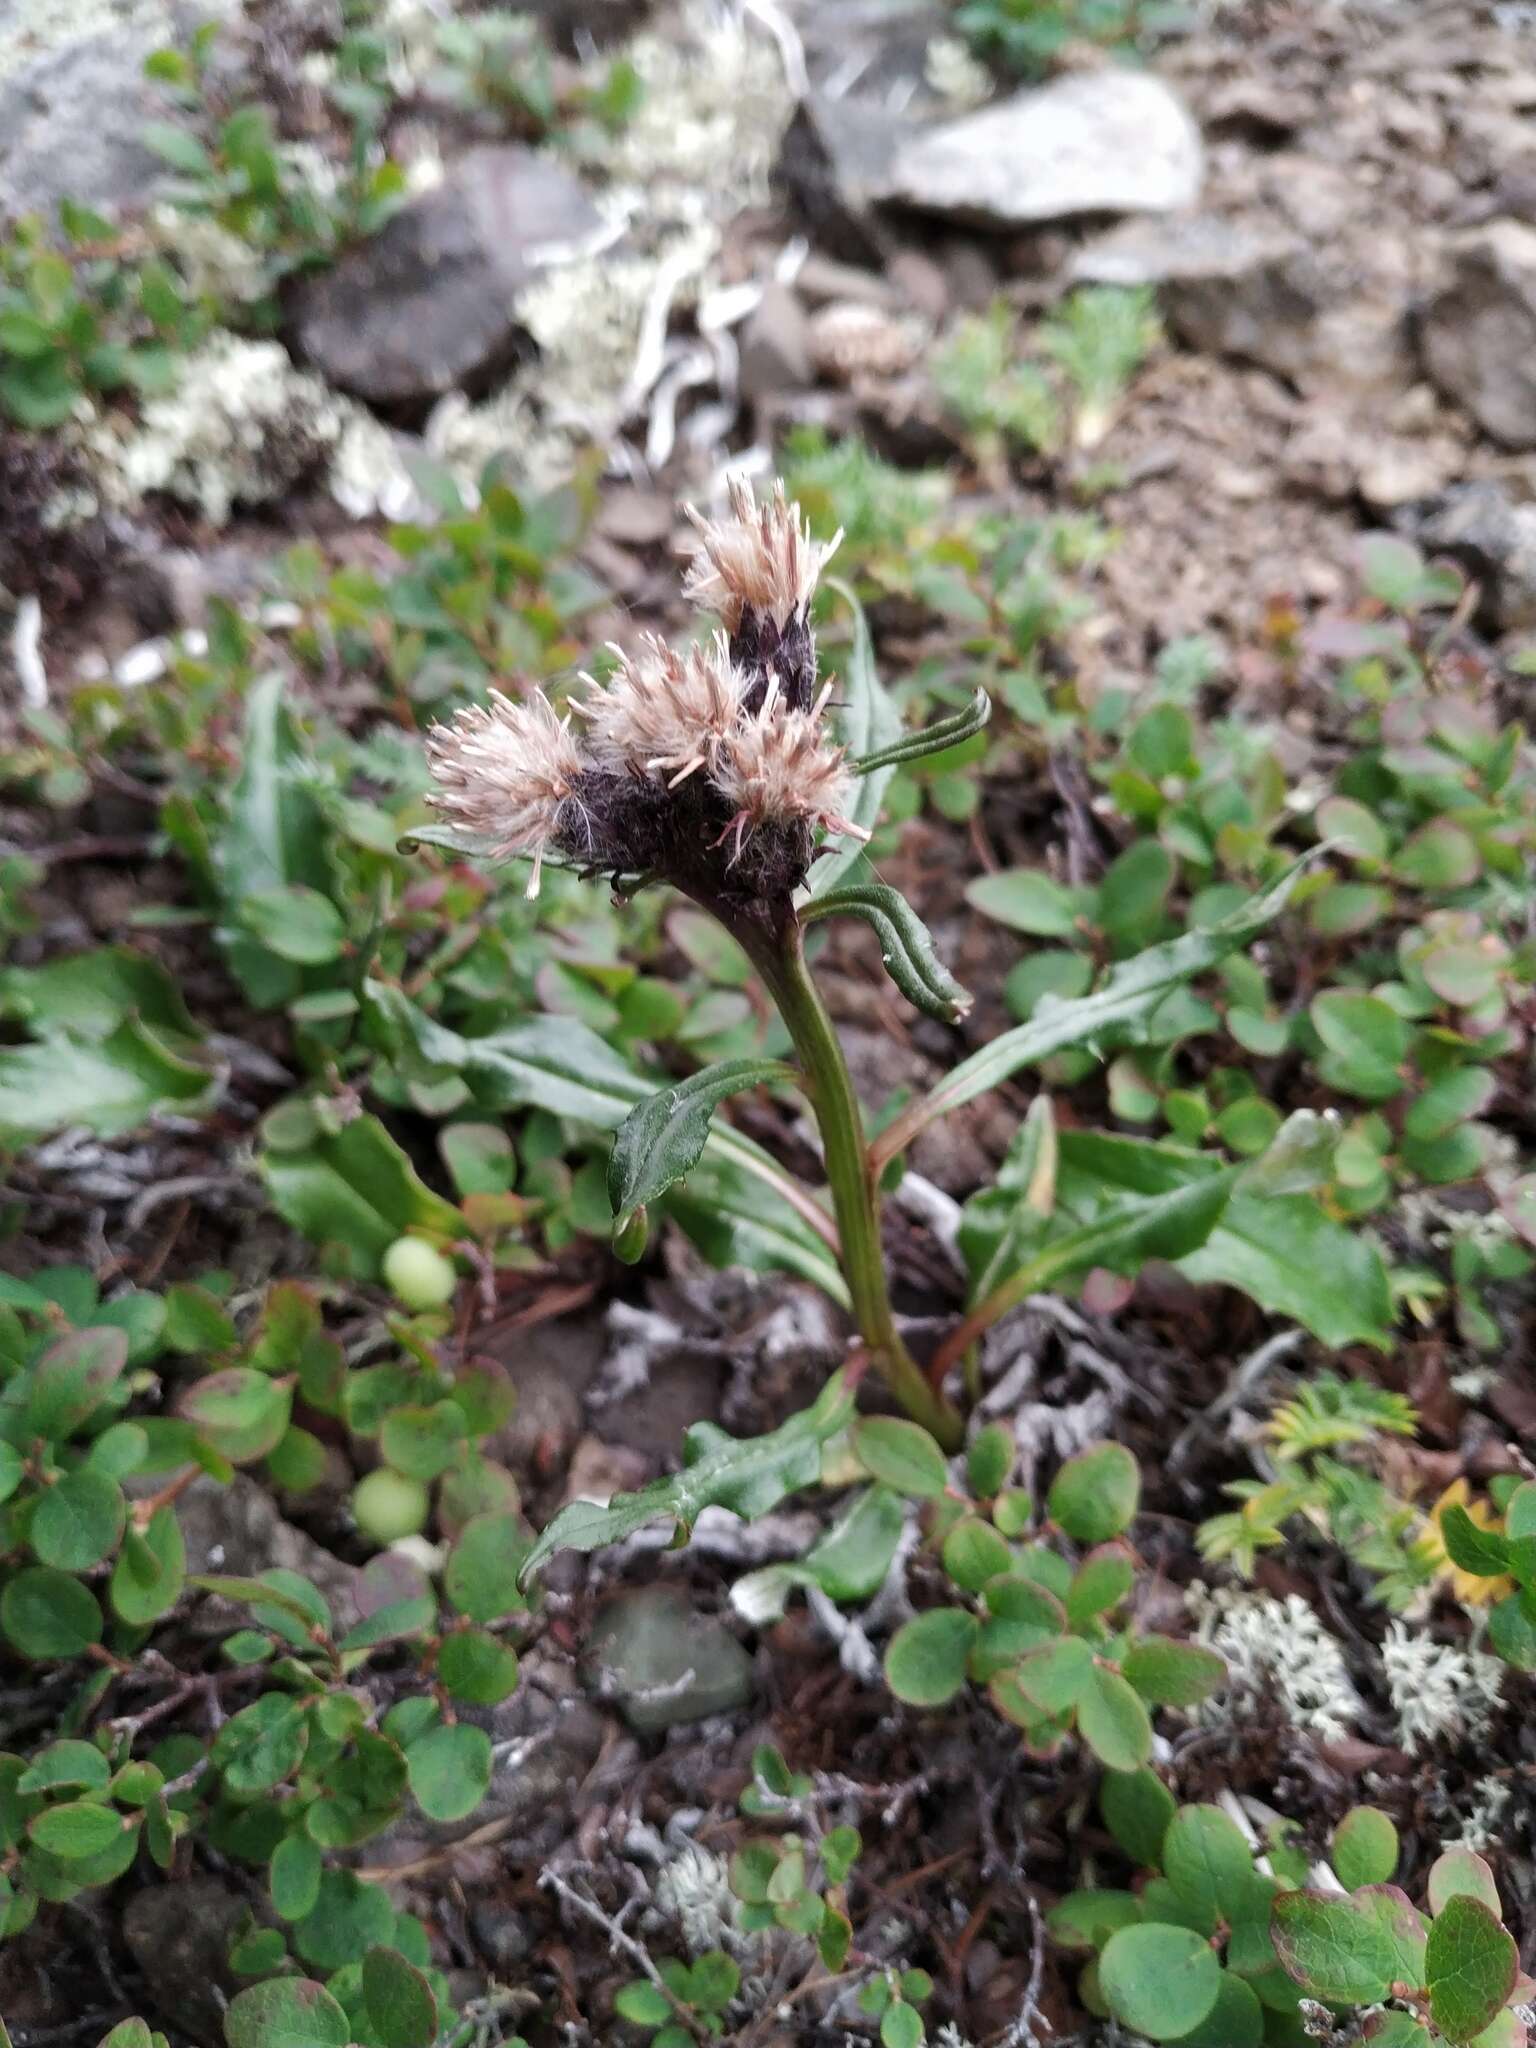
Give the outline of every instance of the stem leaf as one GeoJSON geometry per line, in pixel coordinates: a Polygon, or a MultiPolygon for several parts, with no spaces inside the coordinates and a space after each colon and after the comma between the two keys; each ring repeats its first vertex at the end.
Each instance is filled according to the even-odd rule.
{"type": "Polygon", "coordinates": [[[1279,915],[1312,855],[1308,855],[1224,920],[1149,949],[1116,967],[1100,989],[1076,1000],[1042,1000],[1034,1016],[965,1059],[928,1095],[883,1132],[871,1150],[875,1165],[885,1164],[931,1121],[958,1108],[1019,1072],[1062,1050],[1095,1042],[1112,1030],[1124,1030],[1145,1023],[1170,991],[1209,969],[1253,938],[1279,915]]]}
{"type": "MultiPolygon", "coordinates": [[[[899,713],[879,679],[865,611],[850,585],[830,577],[826,583],[847,603],[853,615],[853,636],[844,683],[840,736],[849,755],[856,759],[880,752],[902,740],[903,730],[899,713]]],[[[809,872],[808,885],[811,896],[820,896],[838,884],[863,858],[862,843],[847,838],[822,852],[809,872]]],[[[860,775],[850,809],[850,822],[870,832],[878,822],[885,791],[895,766],[873,766],[860,775]]]]}
{"type": "Polygon", "coordinates": [[[647,1096],[627,1115],[616,1136],[608,1170],[608,1192],[619,1232],[638,1209],[658,1199],[697,1164],[708,1140],[713,1111],[725,1097],[766,1084],[794,1079],[792,1070],[777,1060],[749,1057],[713,1063],[682,1081],[647,1096]]]}
{"type": "Polygon", "coordinates": [[[964,708],[917,731],[911,732],[873,752],[859,756],[849,764],[854,774],[862,777],[878,770],[896,767],[957,745],[983,730],[991,719],[992,703],[987,691],[978,687],[964,708]]]}
{"type": "Polygon", "coordinates": [[[683,1470],[657,1479],[635,1493],[617,1495],[605,1506],[578,1500],[562,1509],[536,1540],[522,1568],[519,1582],[525,1584],[555,1552],[568,1548],[586,1552],[621,1541],[654,1520],[667,1519],[685,1534],[706,1506],[721,1506],[747,1520],[768,1512],[789,1492],[815,1484],[820,1478],[823,1443],[846,1426],[853,1412],[853,1397],[842,1372],[830,1379],[815,1402],[763,1437],[739,1441],[713,1424],[697,1423],[685,1433],[683,1470]]]}
{"type": "Polygon", "coordinates": [[[821,893],[804,906],[800,914],[802,926],[843,914],[858,917],[870,925],[880,942],[882,962],[893,982],[913,1006],[942,1022],[953,1023],[963,1018],[972,1007],[972,999],[939,961],[926,925],[900,893],[886,884],[859,880],[821,893]]]}

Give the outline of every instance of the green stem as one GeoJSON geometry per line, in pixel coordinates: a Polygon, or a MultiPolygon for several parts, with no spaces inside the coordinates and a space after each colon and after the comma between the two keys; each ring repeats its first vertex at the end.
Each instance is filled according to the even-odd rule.
{"type": "Polygon", "coordinates": [[[964,1436],[960,1412],[931,1386],[897,1332],[888,1292],[881,1239],[878,1172],[869,1159],[860,1110],[836,1031],[805,961],[799,924],[791,923],[773,942],[749,946],[793,1041],[821,1134],[826,1170],[840,1237],[843,1268],[861,1335],[899,1404],[950,1452],[958,1449],[964,1436]]]}

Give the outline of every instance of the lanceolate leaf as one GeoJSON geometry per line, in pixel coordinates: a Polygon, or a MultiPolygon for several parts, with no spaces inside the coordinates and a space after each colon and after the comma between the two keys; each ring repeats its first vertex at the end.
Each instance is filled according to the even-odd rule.
{"type": "MultiPolygon", "coordinates": [[[[1272,1313],[1293,1317],[1330,1345],[1388,1342],[1392,1316],[1390,1293],[1381,1257],[1367,1241],[1328,1218],[1310,1195],[1251,1196],[1245,1177],[1202,1245],[1178,1258],[1179,1269],[1196,1283],[1233,1286],[1272,1313]]],[[[1210,1161],[1193,1152],[1100,1133],[1070,1132],[1061,1136],[1058,1201],[1065,1214],[1085,1220],[1130,1192],[1165,1191],[1213,1171],[1210,1161]]]]}
{"type": "Polygon", "coordinates": [[[605,1506],[578,1500],[562,1510],[536,1540],[519,1577],[524,1584],[561,1548],[590,1551],[622,1540],[654,1520],[670,1520],[685,1534],[706,1506],[720,1506],[748,1520],[767,1512],[791,1491],[816,1483],[820,1476],[822,1444],[846,1425],[853,1412],[853,1398],[840,1372],[830,1380],[814,1403],[762,1438],[738,1440],[712,1424],[697,1423],[685,1435],[683,1470],[656,1480],[636,1493],[617,1496],[605,1506]]]}
{"type": "Polygon", "coordinates": [[[1136,1196],[1110,1206],[1092,1221],[1059,1236],[1013,1272],[982,1305],[989,1324],[1026,1297],[1093,1266],[1133,1272],[1149,1258],[1182,1259],[1208,1239],[1230,1199],[1241,1168],[1220,1168],[1153,1196],[1136,1196]]]}
{"type": "Polygon", "coordinates": [[[712,1112],[725,1097],[762,1085],[793,1080],[793,1071],[779,1060],[742,1058],[712,1064],[680,1082],[647,1096],[629,1114],[617,1133],[609,1164],[608,1193],[619,1229],[638,1208],[655,1201],[696,1165],[708,1139],[712,1112]]]}
{"type": "MultiPolygon", "coordinates": [[[[825,581],[848,604],[853,616],[853,639],[841,693],[840,737],[850,757],[855,759],[878,753],[903,738],[901,718],[879,679],[875,663],[873,645],[864,611],[851,587],[833,578],[825,581]]],[[[811,897],[821,896],[841,882],[863,857],[862,843],[846,837],[822,852],[809,872],[808,887],[811,897]]],[[[877,825],[885,792],[895,765],[875,766],[861,775],[851,806],[851,822],[870,832],[877,825]]]]}
{"type": "Polygon", "coordinates": [[[978,688],[963,709],[852,761],[850,765],[854,773],[861,776],[923,758],[961,743],[984,729],[991,718],[992,702],[986,690],[978,688]]]}
{"type": "Polygon", "coordinates": [[[894,983],[914,1006],[944,1022],[957,1022],[970,1012],[972,999],[939,962],[927,927],[899,892],[887,885],[871,882],[852,882],[814,897],[800,913],[803,926],[837,915],[853,915],[870,924],[881,944],[882,962],[894,983]]]}
{"type": "MultiPolygon", "coordinates": [[[[487,1110],[535,1106],[608,1130],[618,1130],[634,1108],[653,1092],[651,1084],[595,1033],[574,1018],[536,1017],[480,1039],[465,1039],[425,1015],[398,990],[370,982],[366,996],[382,1023],[402,1036],[431,1063],[464,1073],[487,1110]]],[[[835,1244],[834,1226],[805,1189],[766,1152],[728,1125],[711,1123],[700,1164],[715,1161],[734,1184],[744,1174],[772,1189],[778,1201],[755,1199],[762,1230],[785,1240],[797,1252],[794,1260],[762,1257],[740,1261],[758,1266],[786,1264],[799,1271],[809,1259],[817,1265],[812,1277],[840,1299],[845,1299],[835,1261],[822,1248],[835,1244]]],[[[675,1212],[681,1215],[682,1203],[674,1196],[675,1212]]]]}
{"type": "Polygon", "coordinates": [[[1027,1068],[1064,1049],[1093,1044],[1110,1031],[1123,1032],[1145,1023],[1170,991],[1213,967],[1258,934],[1280,914],[1310,856],[1306,856],[1274,884],[1218,923],[1149,949],[1114,968],[1101,988],[1074,1000],[1044,998],[1029,1021],[989,1043],[953,1069],[926,1098],[907,1111],[873,1142],[872,1155],[878,1166],[892,1159],[931,1121],[954,1110],[1027,1068]]]}

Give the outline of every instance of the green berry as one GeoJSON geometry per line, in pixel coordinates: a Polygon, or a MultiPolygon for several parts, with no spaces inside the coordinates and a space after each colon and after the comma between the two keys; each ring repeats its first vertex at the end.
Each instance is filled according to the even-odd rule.
{"type": "Polygon", "coordinates": [[[429,1494],[423,1483],[382,1466],[363,1478],[354,1489],[352,1500],[353,1515],[359,1529],[378,1544],[386,1545],[401,1538],[419,1533],[425,1526],[429,1511],[429,1494]]]}
{"type": "Polygon", "coordinates": [[[457,1286],[457,1274],[451,1261],[424,1240],[408,1236],[397,1239],[385,1252],[382,1262],[383,1275],[391,1290],[406,1307],[419,1311],[442,1307],[452,1300],[457,1286]]]}

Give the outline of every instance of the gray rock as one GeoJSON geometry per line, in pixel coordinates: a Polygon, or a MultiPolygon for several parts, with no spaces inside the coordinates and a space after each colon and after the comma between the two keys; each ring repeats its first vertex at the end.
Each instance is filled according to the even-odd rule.
{"type": "Polygon", "coordinates": [[[719,1621],[694,1613],[684,1596],[672,1588],[648,1587],[619,1593],[602,1609],[589,1636],[584,1665],[585,1682],[597,1697],[615,1701],[636,1733],[649,1734],[743,1706],[752,1695],[752,1663],[745,1649],[719,1621]]]}
{"type": "Polygon", "coordinates": [[[1409,330],[1409,285],[1406,267],[1396,263],[1396,250],[1382,247],[1374,275],[1338,278],[1308,238],[1282,228],[1199,214],[1127,222],[1083,246],[1068,271],[1071,282],[1157,286],[1168,325],[1186,346],[1257,365],[1304,387],[1318,383],[1355,392],[1403,389],[1413,381],[1415,367],[1409,330]]]}
{"type": "Polygon", "coordinates": [[[752,402],[775,392],[800,388],[811,381],[814,373],[808,317],[794,291],[781,282],[771,281],[764,288],[762,299],[744,324],[739,339],[740,363],[740,386],[743,396],[752,402]]]}
{"type": "Polygon", "coordinates": [[[427,402],[455,389],[484,387],[516,354],[516,296],[564,247],[580,243],[601,229],[601,220],[582,185],[558,164],[520,145],[488,145],[471,150],[453,164],[442,183],[402,210],[383,230],[301,288],[296,307],[296,335],[303,354],[337,387],[374,404],[396,405],[427,402]]]}
{"type": "Polygon", "coordinates": [[[856,100],[830,99],[812,90],[800,103],[785,134],[773,179],[808,222],[819,247],[851,263],[883,268],[896,245],[891,227],[879,214],[879,202],[887,187],[899,148],[912,132],[911,124],[885,107],[856,100]]]}
{"type": "Polygon", "coordinates": [[[235,1928],[249,1916],[248,1902],[217,1878],[194,1877],[182,1882],[156,1885],[135,1893],[128,1901],[122,1920],[123,1939],[144,1977],[159,2020],[210,2048],[221,2048],[225,2040],[223,2020],[227,2005],[244,1983],[229,1967],[229,1944],[235,1928]]]}
{"type": "Polygon", "coordinates": [[[1435,497],[1400,513],[1394,523],[1426,551],[1454,558],[1480,586],[1481,622],[1493,632],[1529,631],[1536,623],[1536,504],[1516,502],[1497,482],[1481,481],[1451,486],[1435,497]]]}
{"type": "Polygon", "coordinates": [[[1511,220],[1502,220],[1450,247],[1444,276],[1423,308],[1419,333],[1426,373],[1444,395],[1464,407],[1488,436],[1511,449],[1536,447],[1536,228],[1511,220]]]}
{"type": "Polygon", "coordinates": [[[904,206],[1003,230],[1087,214],[1172,212],[1195,205],[1202,185],[1203,152],[1199,131],[1177,94],[1149,73],[1109,70],[1069,76],[902,139],[880,195],[904,206]]]}
{"type": "Polygon", "coordinates": [[[167,25],[118,27],[41,52],[0,81],[0,216],[37,213],[50,218],[65,196],[99,207],[128,208],[145,201],[166,167],[140,139],[145,122],[166,113],[163,92],[143,77],[144,60],[169,37],[167,25]]]}
{"type": "MultiPolygon", "coordinates": [[[[353,1590],[355,1569],[285,1521],[268,1492],[242,1472],[226,1485],[206,1476],[194,1481],[178,1503],[187,1556],[187,1571],[192,1574],[252,1575],[273,1567],[296,1571],[308,1579],[328,1600],[338,1632],[350,1627],[357,1618],[353,1590]]],[[[209,1627],[220,1634],[229,1632],[229,1609],[218,1615],[210,1610],[209,1627]]]]}

